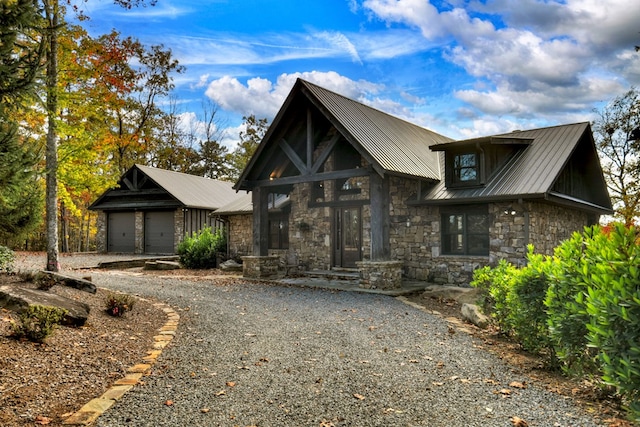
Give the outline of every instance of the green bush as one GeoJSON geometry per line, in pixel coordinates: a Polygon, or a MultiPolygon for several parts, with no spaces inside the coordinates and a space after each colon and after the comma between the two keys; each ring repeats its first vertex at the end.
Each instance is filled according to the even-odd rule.
{"type": "Polygon", "coordinates": [[[0,272],[6,272],[10,273],[13,272],[15,259],[15,253],[10,249],[4,246],[0,246],[0,272]]]}
{"type": "Polygon", "coordinates": [[[483,311],[489,315],[505,334],[510,334],[512,330],[511,319],[511,311],[508,301],[508,294],[513,285],[513,281],[519,270],[515,266],[503,259],[499,261],[498,265],[493,268],[488,266],[475,270],[470,285],[481,290],[484,298],[483,311]]]}
{"type": "Polygon", "coordinates": [[[58,326],[68,312],[62,308],[38,305],[32,305],[18,315],[20,323],[14,323],[13,328],[14,334],[18,337],[25,337],[30,340],[36,342],[41,342],[53,333],[54,329],[58,326]]]}
{"type": "Polygon", "coordinates": [[[524,349],[537,353],[549,348],[546,310],[544,305],[544,301],[549,284],[548,277],[551,262],[551,258],[533,254],[533,246],[529,246],[527,258],[528,262],[526,266],[520,269],[504,260],[500,261],[496,267],[492,268],[488,266],[475,271],[471,285],[482,290],[484,295],[484,309],[494,320],[504,334],[513,336],[524,349]]]}
{"type": "Polygon", "coordinates": [[[123,316],[126,312],[132,310],[136,302],[135,298],[129,295],[125,294],[117,294],[109,293],[105,299],[106,312],[110,315],[115,317],[119,317],[123,316]]]}
{"type": "Polygon", "coordinates": [[[547,321],[547,313],[544,303],[549,285],[549,275],[552,264],[552,258],[533,253],[534,248],[531,244],[528,248],[527,265],[517,271],[512,280],[512,286],[507,295],[507,304],[509,308],[509,325],[513,328],[512,332],[519,344],[526,350],[538,354],[545,353],[550,357],[549,362],[553,364],[555,357],[550,345],[547,321]]]}
{"type": "Polygon", "coordinates": [[[180,263],[188,268],[196,269],[215,268],[217,253],[222,252],[226,246],[226,239],[223,231],[219,229],[214,233],[210,227],[205,227],[199,233],[195,233],[191,236],[186,236],[184,240],[178,245],[177,252],[180,258],[180,263]]]}
{"type": "Polygon", "coordinates": [[[589,275],[587,280],[588,286],[584,301],[590,321],[587,325],[589,347],[596,350],[601,371],[601,377],[605,384],[615,387],[627,404],[631,415],[636,421],[640,421],[640,229],[619,224],[612,228],[610,233],[602,233],[594,237],[593,246],[587,261],[593,262],[586,271],[589,275]]]}
{"type": "Polygon", "coordinates": [[[549,338],[563,370],[568,374],[574,376],[593,376],[598,374],[597,353],[594,348],[588,347],[587,329],[590,319],[585,302],[588,287],[589,277],[597,262],[594,258],[595,242],[594,238],[600,234],[599,228],[586,228],[582,234],[576,232],[559,246],[554,250],[554,261],[550,272],[551,278],[545,301],[548,316],[549,338]]]}

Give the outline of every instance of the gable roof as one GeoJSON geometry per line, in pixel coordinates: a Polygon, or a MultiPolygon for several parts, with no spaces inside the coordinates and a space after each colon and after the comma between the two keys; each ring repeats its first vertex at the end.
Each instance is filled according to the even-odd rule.
{"type": "MultiPolygon", "coordinates": [[[[604,212],[611,212],[612,207],[598,158],[589,123],[578,123],[521,131],[464,141],[457,141],[451,145],[459,146],[468,143],[499,141],[521,142],[522,149],[491,176],[482,187],[448,189],[443,180],[434,186],[423,198],[423,202],[428,203],[456,202],[460,203],[478,201],[481,197],[482,201],[521,198],[550,198],[563,199],[574,204],[580,204],[589,209],[604,212]],[[554,186],[574,155],[584,155],[593,163],[589,171],[592,182],[590,186],[591,200],[578,199],[552,190],[554,186]]],[[[431,148],[438,151],[447,147],[440,146],[431,148]]],[[[442,165],[444,169],[444,159],[442,165]]]]}
{"type": "MultiPolygon", "coordinates": [[[[143,207],[168,207],[181,206],[187,208],[214,210],[241,197],[233,188],[233,183],[136,164],[121,177],[118,188],[108,190],[91,205],[90,209],[136,208],[136,203],[143,207]],[[135,184],[132,189],[132,177],[140,172],[158,187],[163,190],[173,199],[173,203],[168,203],[167,200],[148,203],[143,202],[144,195],[135,193],[143,193],[135,184]],[[127,200],[127,196],[132,196],[127,200]]],[[[136,178],[136,182],[142,182],[142,178],[136,178]]]]}
{"type": "Polygon", "coordinates": [[[380,174],[393,174],[411,176],[432,180],[439,180],[441,175],[440,166],[437,153],[430,151],[428,146],[452,141],[451,139],[343,96],[301,79],[298,79],[265,135],[263,140],[235,185],[235,189],[250,189],[245,183],[253,167],[263,162],[263,156],[269,155],[269,146],[276,143],[274,134],[289,113],[294,101],[303,98],[314,106],[360,153],[373,167],[380,174]]]}

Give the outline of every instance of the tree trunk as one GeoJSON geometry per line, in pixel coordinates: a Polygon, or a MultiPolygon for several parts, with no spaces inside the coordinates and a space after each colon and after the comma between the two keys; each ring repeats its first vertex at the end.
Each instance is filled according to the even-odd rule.
{"type": "Polygon", "coordinates": [[[47,52],[46,90],[47,94],[46,104],[48,121],[48,129],[46,141],[46,216],[47,238],[47,261],[46,270],[56,272],[60,270],[58,242],[58,216],[57,171],[58,167],[56,118],[58,109],[57,88],[57,79],[58,69],[57,52],[58,44],[57,39],[59,15],[58,0],[44,1],[48,28],[49,48],[47,52]]]}

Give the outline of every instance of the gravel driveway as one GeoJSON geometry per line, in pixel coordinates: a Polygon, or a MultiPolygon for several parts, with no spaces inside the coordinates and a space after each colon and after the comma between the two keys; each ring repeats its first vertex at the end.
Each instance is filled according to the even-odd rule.
{"type": "Polygon", "coordinates": [[[461,332],[451,333],[445,321],[387,296],[247,283],[219,286],[203,281],[92,271],[93,281],[99,286],[160,299],[172,305],[182,316],[176,339],[164,351],[148,377],[98,419],[97,426],[445,426],[513,426],[512,417],[519,417],[531,427],[584,426],[601,425],[569,400],[529,384],[527,378],[486,351],[469,336],[461,332]]]}

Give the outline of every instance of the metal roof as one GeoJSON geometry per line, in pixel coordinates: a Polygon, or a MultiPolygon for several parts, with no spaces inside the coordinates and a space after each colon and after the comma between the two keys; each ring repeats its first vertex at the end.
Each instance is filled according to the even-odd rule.
{"type": "MultiPolygon", "coordinates": [[[[240,198],[216,210],[214,213],[218,215],[229,215],[248,214],[252,214],[253,212],[252,193],[248,192],[249,193],[243,193],[240,198]]],[[[274,202],[273,200],[269,202],[269,208],[277,209],[281,209],[286,205],[290,203],[290,199],[289,195],[283,194],[278,194],[274,202]]]]}
{"type": "Polygon", "coordinates": [[[233,188],[233,183],[176,172],[140,165],[134,165],[157,184],[165,190],[186,207],[213,210],[225,205],[240,198],[242,195],[237,193],[233,188]]]}
{"type": "MultiPolygon", "coordinates": [[[[481,187],[448,189],[445,184],[444,179],[435,185],[425,196],[423,201],[431,201],[435,203],[446,201],[455,202],[469,202],[479,198],[488,199],[512,199],[516,197],[543,197],[550,194],[555,182],[576,149],[582,137],[589,134],[589,123],[578,123],[523,131],[518,131],[507,134],[497,135],[495,137],[512,137],[520,139],[531,139],[531,143],[521,150],[490,177],[485,185],[481,187]]],[[[444,168],[444,159],[441,159],[441,167],[444,168]]]]}
{"type": "Polygon", "coordinates": [[[249,193],[242,192],[239,198],[221,207],[215,211],[215,214],[226,215],[249,214],[253,212],[252,197],[252,193],[248,192],[249,193]]]}
{"type": "Polygon", "coordinates": [[[338,130],[373,166],[380,173],[390,173],[434,180],[440,180],[441,174],[438,155],[430,150],[429,146],[453,141],[447,137],[383,112],[301,79],[298,79],[252,158],[236,183],[235,189],[251,189],[244,183],[252,169],[264,163],[263,155],[273,155],[267,147],[278,142],[271,138],[279,124],[290,113],[288,109],[298,97],[304,97],[320,111],[338,130]]]}
{"type": "Polygon", "coordinates": [[[361,146],[384,171],[394,173],[419,177],[435,180],[440,180],[441,176],[440,166],[437,154],[430,150],[428,146],[450,142],[452,139],[383,112],[303,80],[299,79],[298,83],[308,90],[330,114],[347,139],[351,135],[351,141],[361,146]]]}

